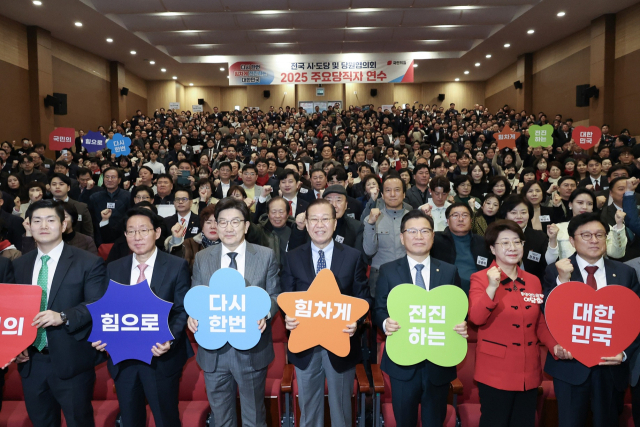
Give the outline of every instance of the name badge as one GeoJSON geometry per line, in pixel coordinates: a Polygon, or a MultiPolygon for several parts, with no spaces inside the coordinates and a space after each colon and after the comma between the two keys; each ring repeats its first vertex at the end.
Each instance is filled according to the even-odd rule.
{"type": "Polygon", "coordinates": [[[528,302],[536,304],[542,304],[544,300],[544,294],[540,294],[530,293],[521,292],[521,296],[522,295],[525,302],[528,302]]]}
{"type": "Polygon", "coordinates": [[[107,209],[115,209],[115,203],[107,203],[107,209]]]}
{"type": "Polygon", "coordinates": [[[82,221],[82,215],[80,214],[78,214],[78,219],[76,220],[81,221],[82,221]]]}
{"type": "Polygon", "coordinates": [[[308,193],[308,189],[304,188],[300,188],[299,192],[302,194],[306,194],[308,193]]]}
{"type": "Polygon", "coordinates": [[[476,209],[480,209],[481,207],[480,203],[477,201],[475,201],[475,207],[476,209]]]}
{"type": "Polygon", "coordinates": [[[535,262],[539,262],[541,258],[541,254],[531,251],[530,251],[527,257],[527,259],[532,260],[535,262]]]}
{"type": "Polygon", "coordinates": [[[43,166],[47,169],[50,169],[51,164],[50,166],[50,164],[46,164],[43,166]]]}
{"type": "Polygon", "coordinates": [[[600,189],[604,190],[608,190],[609,188],[609,186],[605,186],[600,189]]]}
{"type": "Polygon", "coordinates": [[[339,235],[336,235],[335,240],[335,241],[339,243],[343,243],[344,241],[344,237],[339,235]]]}
{"type": "Polygon", "coordinates": [[[550,216],[548,215],[540,215],[539,218],[540,222],[551,222],[550,220],[550,216]]]}
{"type": "Polygon", "coordinates": [[[355,214],[353,213],[349,213],[348,212],[347,217],[354,219],[355,219],[355,214]]]}
{"type": "Polygon", "coordinates": [[[199,229],[198,227],[194,227],[191,229],[191,233],[198,233],[198,229],[199,229]]]}
{"type": "Polygon", "coordinates": [[[477,262],[476,263],[481,266],[487,267],[488,259],[485,257],[478,256],[477,258],[477,262]]]}

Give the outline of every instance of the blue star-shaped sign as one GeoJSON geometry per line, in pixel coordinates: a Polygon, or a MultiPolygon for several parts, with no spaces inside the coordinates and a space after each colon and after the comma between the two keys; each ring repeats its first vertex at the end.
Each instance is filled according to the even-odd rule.
{"type": "Polygon", "coordinates": [[[90,131],[82,138],[82,145],[89,153],[94,152],[100,151],[104,149],[106,139],[100,132],[90,131]]]}
{"type": "Polygon", "coordinates": [[[106,348],[115,364],[128,359],[134,359],[150,363],[153,356],[151,349],[157,343],[163,343],[175,339],[170,331],[168,323],[169,313],[173,304],[157,297],[150,288],[146,280],[136,285],[123,285],[110,279],[108,288],[104,296],[99,300],[87,306],[92,318],[93,325],[89,340],[91,342],[101,341],[108,344],[106,348]]]}
{"type": "Polygon", "coordinates": [[[130,154],[131,139],[120,134],[116,133],[112,139],[107,142],[107,146],[116,157],[122,156],[126,156],[130,154]]]}
{"type": "Polygon", "coordinates": [[[243,277],[236,269],[224,268],[215,272],[210,279],[209,286],[197,286],[188,291],[184,300],[184,305],[188,314],[199,322],[198,330],[194,335],[199,345],[208,350],[215,350],[221,348],[228,342],[233,347],[239,350],[249,350],[259,343],[261,335],[257,322],[268,315],[271,305],[271,299],[269,295],[264,289],[254,286],[245,286],[245,281],[243,277]]]}

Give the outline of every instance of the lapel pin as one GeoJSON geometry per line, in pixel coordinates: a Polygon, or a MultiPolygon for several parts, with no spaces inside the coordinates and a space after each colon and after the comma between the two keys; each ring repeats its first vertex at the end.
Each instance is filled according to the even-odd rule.
{"type": "Polygon", "coordinates": [[[613,277],[616,277],[616,274],[613,274],[613,277]]]}
{"type": "Polygon", "coordinates": [[[436,269],[436,272],[439,272],[439,269],[436,269]]]}

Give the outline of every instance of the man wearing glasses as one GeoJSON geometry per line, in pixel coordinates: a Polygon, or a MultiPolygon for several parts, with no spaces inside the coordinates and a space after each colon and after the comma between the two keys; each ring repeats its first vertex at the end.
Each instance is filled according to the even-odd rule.
{"type": "MultiPolygon", "coordinates": [[[[554,387],[558,403],[559,426],[585,426],[588,411],[591,407],[594,427],[604,427],[618,424],[618,418],[623,406],[624,395],[629,383],[629,359],[633,372],[631,384],[637,386],[639,373],[639,342],[637,338],[626,350],[616,355],[603,356],[599,365],[589,368],[576,360],[569,354],[570,360],[557,360],[548,353],[544,370],[553,377],[554,387]]],[[[612,285],[626,286],[636,293],[640,292],[640,285],[634,269],[624,264],[604,257],[606,253],[606,239],[609,227],[597,213],[583,213],[572,218],[568,226],[569,241],[576,248],[576,253],[567,259],[562,259],[555,263],[547,266],[543,283],[545,299],[556,286],[569,281],[576,281],[585,283],[596,290],[612,285]]],[[[634,403],[640,404],[637,393],[633,394],[634,403]]],[[[634,413],[636,423],[638,413],[634,413]]]]}
{"type": "Polygon", "coordinates": [[[121,181],[120,172],[115,167],[109,167],[103,172],[105,191],[101,191],[91,195],[89,206],[95,230],[94,235],[96,238],[96,247],[103,243],[98,228],[102,219],[101,212],[108,208],[111,212],[110,221],[115,224],[119,224],[124,222],[124,218],[126,213],[131,206],[131,197],[130,193],[120,188],[119,185],[121,181]]]}
{"type": "MultiPolygon", "coordinates": [[[[397,285],[411,283],[428,291],[440,285],[452,285],[460,287],[460,279],[456,266],[431,258],[430,253],[434,241],[433,219],[420,210],[413,210],[403,216],[400,225],[401,232],[400,239],[402,244],[406,249],[406,256],[380,266],[373,317],[374,323],[390,336],[402,327],[408,328],[410,325],[399,325],[397,321],[390,318],[387,307],[387,299],[390,292],[397,285]]],[[[426,360],[418,364],[409,366],[399,366],[390,360],[385,349],[382,358],[381,369],[389,375],[392,389],[392,406],[398,426],[416,426],[418,419],[418,408],[421,404],[421,418],[423,426],[440,426],[444,424],[450,382],[456,378],[456,367],[440,367],[426,360]]],[[[467,325],[465,321],[453,329],[462,336],[467,338],[467,325]]]]}
{"type": "MultiPolygon", "coordinates": [[[[248,199],[256,200],[255,201],[257,204],[258,200],[266,202],[272,197],[268,194],[264,200],[259,199],[262,193],[263,187],[256,185],[257,177],[257,170],[255,165],[251,164],[246,164],[242,169],[242,178],[243,184],[240,186],[245,190],[248,199]]],[[[256,209],[256,205],[254,202],[250,209],[253,214],[256,209]]]]}
{"type": "MultiPolygon", "coordinates": [[[[208,286],[210,277],[221,268],[232,268],[237,270],[244,278],[248,286],[257,286],[265,289],[271,298],[271,309],[266,318],[245,327],[256,327],[262,332],[261,339],[253,349],[243,351],[232,348],[228,343],[219,350],[208,350],[198,347],[197,362],[204,372],[206,388],[215,427],[226,427],[237,426],[236,397],[239,390],[241,408],[242,424],[257,427],[266,427],[266,412],[264,401],[267,370],[268,366],[274,358],[270,320],[277,312],[278,308],[276,300],[280,290],[278,271],[278,265],[275,254],[271,249],[246,242],[245,237],[250,225],[250,213],[246,203],[230,197],[222,200],[216,205],[215,215],[218,235],[222,243],[197,252],[193,269],[192,286],[208,286]]],[[[189,317],[188,324],[190,330],[194,333],[198,330],[198,320],[189,317]]]]}
{"type": "Polygon", "coordinates": [[[183,237],[186,239],[191,238],[200,233],[200,221],[198,215],[197,215],[191,211],[192,201],[192,196],[190,190],[180,189],[175,192],[175,193],[173,202],[177,213],[164,219],[165,223],[168,229],[179,226],[183,237]]]}
{"type": "MultiPolygon", "coordinates": [[[[156,240],[160,238],[162,220],[149,209],[135,206],[126,214],[124,235],[131,254],[110,263],[107,268],[107,280],[112,280],[120,284],[133,285],[146,281],[152,291],[160,298],[173,304],[169,314],[169,327],[174,339],[163,343],[157,343],[148,350],[154,355],[150,364],[135,360],[126,360],[114,365],[110,357],[107,367],[115,383],[123,425],[135,427],[146,425],[146,401],[148,403],[157,426],[179,426],[178,396],[180,376],[187,359],[194,354],[187,337],[185,327],[188,317],[183,305],[184,298],[191,285],[187,261],[159,250],[156,246],[156,240]]],[[[100,351],[109,350],[108,343],[98,341],[91,344],[100,351]]]]}

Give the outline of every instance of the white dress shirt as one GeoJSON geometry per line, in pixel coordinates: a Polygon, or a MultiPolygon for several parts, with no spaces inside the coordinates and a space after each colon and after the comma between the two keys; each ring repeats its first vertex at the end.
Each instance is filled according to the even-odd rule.
{"type": "MultiPolygon", "coordinates": [[[[332,239],[329,244],[323,249],[322,249],[325,257],[326,267],[328,269],[330,269],[332,260],[332,256],[334,248],[334,242],[332,239]]],[[[314,270],[317,271],[317,267],[319,258],[319,248],[311,241],[311,245],[313,264],[314,270]]]]}
{"type": "MultiPolygon", "coordinates": [[[[154,266],[157,258],[158,249],[156,247],[152,255],[145,263],[147,266],[144,272],[145,277],[150,287],[153,273],[154,266]]],[[[134,252],[132,262],[132,266],[130,278],[130,285],[135,285],[140,275],[140,270],[137,265],[141,264],[137,259],[136,255],[134,252]]]]}
{"type": "Polygon", "coordinates": [[[606,286],[607,286],[606,277],[606,273],[604,264],[604,260],[602,257],[594,264],[590,264],[585,260],[578,255],[577,254],[576,259],[581,274],[583,278],[583,282],[586,283],[588,275],[588,273],[585,269],[585,267],[590,266],[597,266],[598,268],[594,274],[596,281],[598,290],[606,286]]]}
{"type": "Polygon", "coordinates": [[[434,232],[439,231],[444,231],[447,226],[446,217],[445,213],[447,208],[450,206],[450,202],[446,201],[443,207],[438,207],[434,204],[433,199],[429,199],[427,203],[431,206],[431,216],[434,221],[434,232]]]}
{"type": "MultiPolygon", "coordinates": [[[[64,247],[64,242],[62,241],[46,255],[38,248],[38,252],[33,271],[32,278],[32,285],[38,286],[38,278],[42,264],[42,256],[47,255],[51,258],[47,262],[48,273],[47,282],[47,305],[49,300],[52,285],[52,281],[64,247]]],[[[45,346],[49,344],[45,333],[45,346]]]]}
{"type": "Polygon", "coordinates": [[[221,268],[229,268],[231,262],[231,258],[227,255],[229,252],[233,252],[237,253],[236,259],[237,269],[244,278],[245,274],[246,246],[246,239],[233,251],[229,250],[222,242],[221,261],[221,268]]]}
{"type": "Polygon", "coordinates": [[[291,199],[289,199],[283,196],[283,197],[287,202],[292,202],[291,205],[291,215],[295,217],[295,213],[297,213],[296,208],[297,210],[297,192],[295,196],[291,199]]]}
{"type": "Polygon", "coordinates": [[[419,263],[411,257],[407,254],[407,258],[409,265],[413,284],[416,285],[416,279],[418,271],[417,272],[416,265],[420,264],[424,266],[421,273],[424,280],[426,290],[429,291],[430,283],[430,255],[426,259],[419,263]]]}

